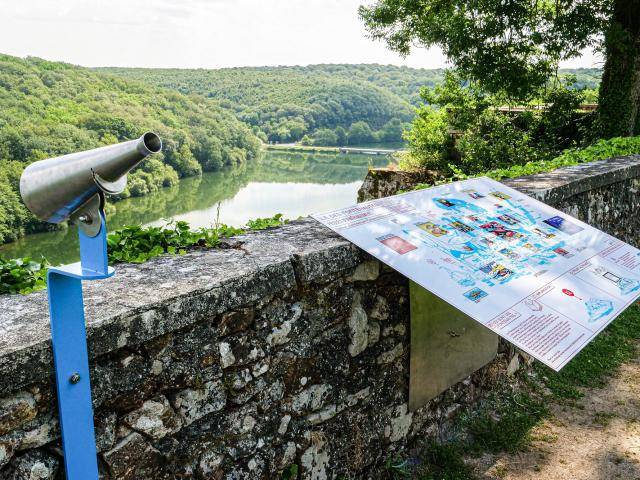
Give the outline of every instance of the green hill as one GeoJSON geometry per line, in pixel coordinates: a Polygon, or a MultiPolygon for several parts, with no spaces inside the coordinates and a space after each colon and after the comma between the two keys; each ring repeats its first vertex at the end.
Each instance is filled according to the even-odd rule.
{"type": "Polygon", "coordinates": [[[412,71],[413,82],[402,82],[410,76],[393,67],[396,78],[383,76],[385,67],[379,67],[380,73],[367,66],[355,73],[360,66],[334,65],[333,66],[240,68],[214,70],[152,69],[105,69],[111,73],[187,93],[194,93],[217,99],[224,106],[234,111],[239,119],[252,127],[264,140],[280,142],[298,141],[306,135],[313,135],[322,130],[336,131],[338,143],[347,143],[350,126],[357,124],[352,133],[352,142],[397,141],[402,125],[413,118],[411,100],[433,74],[426,70],[424,76],[412,71]],[[391,130],[397,131],[395,138],[384,138],[392,135],[391,130]],[[376,77],[377,83],[371,80],[372,75],[376,77]],[[376,138],[372,132],[379,132],[376,138]]]}
{"type": "Polygon", "coordinates": [[[576,69],[560,69],[560,75],[572,75],[576,77],[576,81],[574,85],[575,88],[583,88],[591,90],[597,90],[599,86],[602,74],[602,70],[597,68],[578,68],[576,69]]]}
{"type": "Polygon", "coordinates": [[[141,168],[132,173],[128,189],[123,196],[140,195],[177,182],[179,177],[199,174],[203,169],[214,170],[226,165],[241,163],[256,156],[260,146],[259,141],[248,128],[214,100],[201,97],[189,96],[170,90],[66,64],[33,58],[22,59],[0,54],[0,243],[14,239],[27,232],[40,230],[47,227],[33,218],[22,204],[17,193],[19,177],[25,165],[36,160],[135,138],[147,130],[156,131],[164,141],[163,153],[143,163],[141,168]]]}

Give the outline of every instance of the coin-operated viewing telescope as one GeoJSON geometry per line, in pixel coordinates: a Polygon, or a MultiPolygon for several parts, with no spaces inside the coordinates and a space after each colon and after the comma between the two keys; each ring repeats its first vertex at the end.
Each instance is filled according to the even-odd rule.
{"type": "Polygon", "coordinates": [[[79,221],[81,227],[87,233],[97,234],[96,229],[100,224],[95,208],[99,196],[102,203],[105,194],[117,194],[123,191],[127,183],[127,173],[136,166],[146,157],[161,150],[161,140],[156,134],[148,132],[138,139],[88,151],[75,153],[36,162],[28,166],[21,177],[20,190],[25,204],[39,219],[52,223],[59,223],[69,219],[79,221]]]}
{"type": "Polygon", "coordinates": [[[53,223],[59,223],[69,220],[79,225],[80,263],[49,268],[47,276],[52,342],[66,473],[67,480],[98,480],[97,456],[95,442],[82,286],[82,281],[108,278],[116,272],[108,263],[104,208],[105,194],[116,194],[123,191],[127,183],[127,174],[148,156],[161,151],[162,142],[155,133],[148,132],[136,140],[35,162],[25,169],[20,180],[20,191],[25,204],[39,219],[53,223]]]}

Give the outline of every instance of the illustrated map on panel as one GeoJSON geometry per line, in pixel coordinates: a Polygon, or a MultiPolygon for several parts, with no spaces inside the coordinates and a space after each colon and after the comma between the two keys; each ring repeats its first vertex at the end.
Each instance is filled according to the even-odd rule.
{"type": "Polygon", "coordinates": [[[314,216],[319,221],[369,253],[556,370],[560,369],[608,324],[640,295],[640,250],[511,188],[488,178],[477,178],[372,201],[314,216]]]}

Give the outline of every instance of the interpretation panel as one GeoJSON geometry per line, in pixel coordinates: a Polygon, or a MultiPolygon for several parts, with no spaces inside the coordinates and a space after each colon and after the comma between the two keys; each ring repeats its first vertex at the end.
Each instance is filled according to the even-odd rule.
{"type": "Polygon", "coordinates": [[[319,221],[472,318],[554,369],[559,370],[620,313],[640,296],[640,250],[496,181],[483,177],[376,200],[314,216],[319,221]]]}

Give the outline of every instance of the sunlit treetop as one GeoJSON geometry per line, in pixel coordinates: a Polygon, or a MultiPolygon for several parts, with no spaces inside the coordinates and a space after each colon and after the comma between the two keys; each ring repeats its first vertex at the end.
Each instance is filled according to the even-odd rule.
{"type": "Polygon", "coordinates": [[[448,60],[465,76],[479,82],[483,88],[493,93],[502,93],[513,100],[526,100],[535,95],[537,90],[546,83],[558,66],[559,61],[578,56],[585,47],[598,47],[612,8],[612,0],[579,0],[575,1],[557,0],[379,0],[371,6],[361,6],[359,12],[371,37],[385,41],[390,48],[404,55],[408,54],[413,46],[441,47],[448,60]]]}

